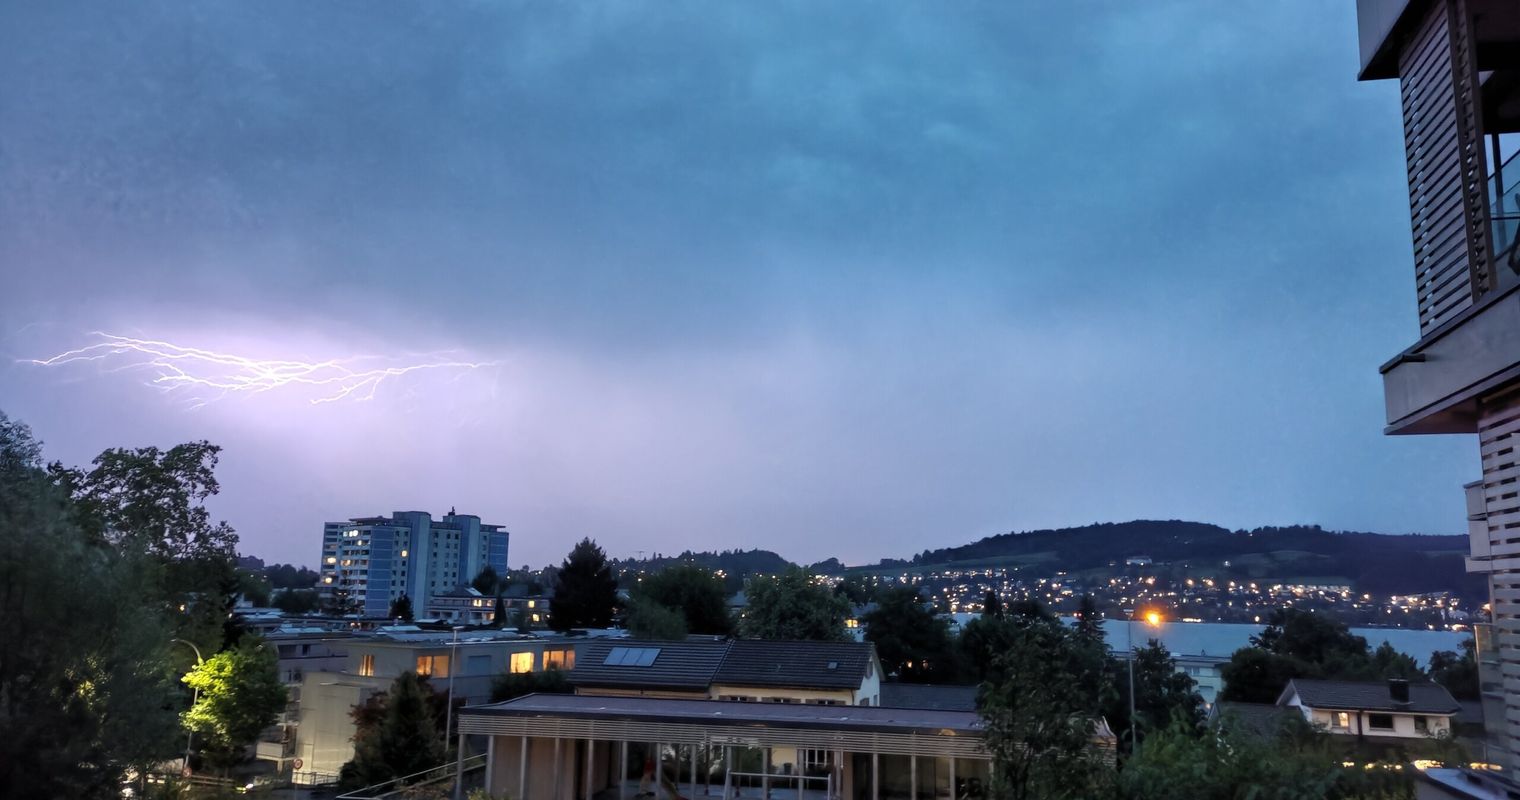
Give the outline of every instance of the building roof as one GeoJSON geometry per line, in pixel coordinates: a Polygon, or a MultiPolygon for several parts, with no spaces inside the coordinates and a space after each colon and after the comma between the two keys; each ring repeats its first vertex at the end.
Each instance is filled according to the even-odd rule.
{"type": "Polygon", "coordinates": [[[576,686],[703,690],[714,684],[763,687],[814,689],[859,689],[874,658],[874,644],[855,642],[807,642],[760,640],[721,640],[645,641],[626,639],[590,643],[578,660],[570,681],[576,686]]]}
{"type": "Polygon", "coordinates": [[[982,733],[983,722],[976,713],[858,706],[742,702],[714,700],[555,694],[532,694],[501,703],[467,707],[465,715],[577,718],[648,721],[733,726],[760,725],[777,728],[816,728],[923,733],[945,735],[982,733]]]}
{"type": "Polygon", "coordinates": [[[1429,714],[1455,714],[1459,709],[1459,705],[1444,687],[1433,683],[1412,683],[1408,685],[1409,703],[1398,703],[1393,700],[1387,683],[1372,681],[1340,681],[1292,679],[1279,699],[1280,706],[1295,692],[1302,704],[1313,708],[1401,712],[1429,714]]]}
{"type": "Polygon", "coordinates": [[[881,685],[880,706],[891,708],[975,712],[978,688],[973,686],[938,685],[885,682],[881,685]]]}
{"type": "Polygon", "coordinates": [[[770,640],[734,640],[728,644],[728,649],[712,683],[736,685],[799,688],[855,689],[860,687],[872,662],[874,645],[862,642],[775,641],[770,640]]]}
{"type": "Polygon", "coordinates": [[[1218,702],[1211,707],[1208,716],[1209,721],[1214,725],[1226,724],[1231,725],[1236,730],[1258,736],[1271,736],[1281,729],[1285,721],[1298,713],[1294,710],[1271,704],[1235,702],[1218,702]]]}
{"type": "Polygon", "coordinates": [[[573,686],[632,686],[667,689],[705,690],[710,684],[727,651],[729,643],[721,641],[644,641],[628,639],[591,641],[577,658],[576,667],[569,676],[573,686]]]}

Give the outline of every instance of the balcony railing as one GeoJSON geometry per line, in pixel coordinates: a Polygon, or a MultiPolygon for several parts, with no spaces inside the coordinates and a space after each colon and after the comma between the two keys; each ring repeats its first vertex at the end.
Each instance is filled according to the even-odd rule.
{"type": "Polygon", "coordinates": [[[1516,248],[1520,240],[1520,152],[1516,152],[1491,173],[1488,181],[1492,261],[1494,276],[1493,289],[1509,286],[1520,278],[1520,248],[1516,248]]]}

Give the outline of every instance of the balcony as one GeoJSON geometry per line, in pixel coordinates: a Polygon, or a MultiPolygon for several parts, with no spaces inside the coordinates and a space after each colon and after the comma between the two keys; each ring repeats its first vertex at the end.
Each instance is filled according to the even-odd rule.
{"type": "Polygon", "coordinates": [[[1492,264],[1494,277],[1489,288],[1490,292],[1504,289],[1520,281],[1520,230],[1520,150],[1491,171],[1488,184],[1489,197],[1492,264]]]}

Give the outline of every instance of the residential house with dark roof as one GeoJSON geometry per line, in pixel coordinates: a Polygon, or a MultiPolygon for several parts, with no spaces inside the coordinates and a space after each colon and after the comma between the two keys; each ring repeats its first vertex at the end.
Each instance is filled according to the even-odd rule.
{"type": "Polygon", "coordinates": [[[1451,734],[1454,716],[1460,711],[1460,706],[1445,688],[1433,683],[1416,683],[1395,679],[1381,682],[1292,679],[1277,700],[1277,706],[1297,708],[1306,720],[1332,734],[1385,739],[1418,739],[1451,734]]]}
{"type": "Polygon", "coordinates": [[[577,695],[632,696],[858,706],[880,706],[881,672],[873,644],[861,642],[832,642],[690,639],[682,641],[609,640],[587,643],[571,679],[577,695]]]}

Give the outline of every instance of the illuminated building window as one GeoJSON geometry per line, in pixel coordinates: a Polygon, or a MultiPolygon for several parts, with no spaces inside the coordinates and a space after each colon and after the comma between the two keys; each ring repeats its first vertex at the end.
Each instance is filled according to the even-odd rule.
{"type": "Polygon", "coordinates": [[[1335,727],[1342,729],[1349,729],[1350,725],[1350,716],[1348,712],[1337,712],[1335,716],[1335,727]]]}
{"type": "Polygon", "coordinates": [[[574,668],[574,651],[570,649],[563,650],[546,650],[544,653],[544,668],[566,670],[574,668]]]}
{"type": "Polygon", "coordinates": [[[403,549],[400,553],[401,558],[406,558],[409,556],[409,552],[407,549],[403,549]]]}
{"type": "Polygon", "coordinates": [[[445,655],[423,655],[416,658],[416,673],[421,676],[447,677],[449,673],[449,657],[445,655]]]}
{"type": "Polygon", "coordinates": [[[361,656],[358,674],[362,676],[373,676],[374,672],[374,656],[371,654],[365,654],[361,656]]]}
{"type": "Polygon", "coordinates": [[[534,662],[534,654],[530,652],[513,653],[510,658],[510,672],[515,674],[528,673],[533,672],[534,662]]]}

